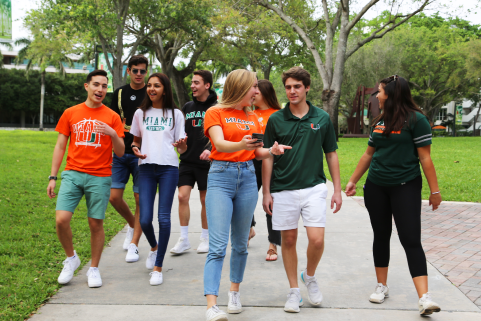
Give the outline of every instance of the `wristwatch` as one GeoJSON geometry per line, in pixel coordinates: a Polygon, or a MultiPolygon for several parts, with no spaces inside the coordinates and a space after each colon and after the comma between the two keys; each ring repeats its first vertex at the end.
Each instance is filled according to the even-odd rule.
{"type": "Polygon", "coordinates": [[[57,180],[57,176],[49,176],[48,179],[49,177],[49,181],[53,179],[54,180],[56,181],[57,180]]]}
{"type": "Polygon", "coordinates": [[[268,150],[270,155],[275,156],[272,152],[272,148],[271,146],[268,150]]]}

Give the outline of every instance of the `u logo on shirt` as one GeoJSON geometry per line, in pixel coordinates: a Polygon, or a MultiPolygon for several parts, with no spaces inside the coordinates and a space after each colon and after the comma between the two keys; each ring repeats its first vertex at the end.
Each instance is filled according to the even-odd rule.
{"type": "Polygon", "coordinates": [[[197,121],[197,125],[196,122],[196,120],[192,120],[192,126],[195,127],[201,127],[202,125],[202,119],[200,119],[197,121]]]}
{"type": "Polygon", "coordinates": [[[315,132],[316,131],[320,129],[320,124],[313,125],[315,124],[311,123],[311,130],[312,128],[315,132]]]}
{"type": "Polygon", "coordinates": [[[246,124],[236,124],[239,129],[244,130],[250,130],[250,127],[246,124]]]}

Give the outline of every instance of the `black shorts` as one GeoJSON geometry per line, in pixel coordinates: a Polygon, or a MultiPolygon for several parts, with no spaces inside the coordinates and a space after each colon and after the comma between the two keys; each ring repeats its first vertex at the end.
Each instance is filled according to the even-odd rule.
{"type": "Polygon", "coordinates": [[[196,181],[199,190],[202,191],[207,190],[207,180],[208,176],[209,168],[198,167],[198,166],[187,164],[181,162],[179,165],[179,176],[178,187],[189,185],[188,186],[194,187],[196,181]]]}

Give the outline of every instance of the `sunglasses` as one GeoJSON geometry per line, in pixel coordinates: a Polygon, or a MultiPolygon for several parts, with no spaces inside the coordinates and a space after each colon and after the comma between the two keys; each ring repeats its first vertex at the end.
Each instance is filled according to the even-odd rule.
{"type": "Polygon", "coordinates": [[[135,68],[131,70],[133,74],[136,74],[141,73],[139,74],[144,75],[148,72],[146,70],[142,69],[135,69],[135,68]]]}
{"type": "Polygon", "coordinates": [[[386,83],[386,84],[390,83],[394,81],[394,82],[399,79],[399,76],[398,75],[394,75],[389,77],[387,82],[386,83]]]}

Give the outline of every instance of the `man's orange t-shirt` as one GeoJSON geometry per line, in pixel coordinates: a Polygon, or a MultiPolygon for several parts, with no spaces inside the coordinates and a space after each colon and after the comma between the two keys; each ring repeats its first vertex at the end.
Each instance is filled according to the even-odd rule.
{"type": "Polygon", "coordinates": [[[216,125],[222,128],[225,140],[233,142],[238,142],[242,140],[245,135],[252,135],[252,133],[261,133],[262,129],[258,122],[257,117],[253,112],[249,112],[247,117],[245,111],[231,108],[210,107],[207,111],[204,118],[204,133],[210,140],[212,144],[212,149],[210,159],[214,160],[236,162],[245,162],[255,158],[255,150],[250,151],[244,150],[231,153],[218,152],[208,132],[209,128],[216,125]]]}
{"type": "Polygon", "coordinates": [[[269,108],[265,110],[256,109],[254,112],[257,116],[258,117],[258,121],[262,129],[262,132],[260,133],[264,134],[267,123],[270,116],[279,110],[273,108],[269,108]]]}
{"type": "Polygon", "coordinates": [[[62,115],[56,127],[56,131],[70,138],[68,150],[66,170],[73,170],[89,174],[95,176],[106,177],[111,176],[112,152],[112,144],[111,137],[94,131],[94,125],[96,121],[102,121],[114,129],[119,137],[124,137],[124,129],[119,115],[104,105],[97,108],[90,108],[84,103],[66,109],[62,115]]]}

